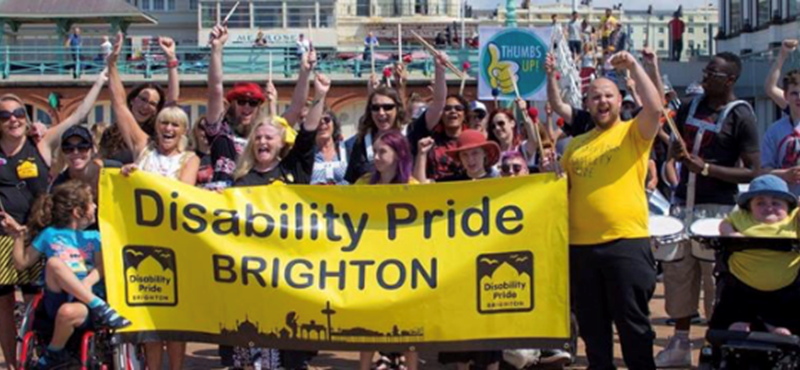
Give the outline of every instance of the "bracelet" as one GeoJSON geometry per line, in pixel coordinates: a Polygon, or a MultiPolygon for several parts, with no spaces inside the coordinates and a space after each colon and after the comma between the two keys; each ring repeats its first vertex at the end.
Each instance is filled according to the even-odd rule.
{"type": "Polygon", "coordinates": [[[171,69],[174,68],[178,67],[179,63],[178,59],[177,58],[173,60],[172,60],[167,63],[167,68],[171,69]]]}

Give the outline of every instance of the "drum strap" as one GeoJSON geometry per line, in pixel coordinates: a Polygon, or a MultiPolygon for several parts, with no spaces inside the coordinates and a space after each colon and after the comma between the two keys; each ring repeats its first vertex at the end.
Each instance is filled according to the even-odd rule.
{"type": "MultiPolygon", "coordinates": [[[[692,100],[690,107],[686,124],[697,127],[697,132],[694,139],[691,155],[697,156],[701,147],[704,134],[708,131],[718,134],[721,130],[728,114],[738,105],[745,105],[753,113],[752,107],[745,100],[735,100],[725,105],[721,113],[717,118],[715,123],[713,124],[703,120],[695,118],[697,108],[705,96],[701,95],[692,100]]],[[[689,179],[687,187],[687,196],[684,217],[684,225],[691,225],[694,218],[694,209],[696,198],[696,190],[697,174],[689,171],[689,179]]]]}

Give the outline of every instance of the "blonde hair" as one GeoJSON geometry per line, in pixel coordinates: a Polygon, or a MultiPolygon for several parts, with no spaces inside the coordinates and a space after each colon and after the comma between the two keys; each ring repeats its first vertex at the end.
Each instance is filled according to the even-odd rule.
{"type": "MultiPolygon", "coordinates": [[[[286,132],[285,127],[275,122],[272,117],[268,116],[262,111],[260,111],[257,117],[256,123],[252,128],[248,136],[247,143],[237,162],[236,169],[234,173],[234,179],[237,180],[247,175],[253,168],[256,162],[254,153],[254,145],[256,133],[261,126],[269,125],[275,128],[279,132],[285,144],[286,132]]],[[[283,157],[291,147],[290,145],[284,145],[279,157],[278,160],[283,157]]]]}
{"type": "Polygon", "coordinates": [[[191,134],[190,131],[189,118],[183,109],[178,106],[169,106],[161,110],[158,114],[155,121],[157,126],[162,122],[177,122],[185,131],[179,143],[179,151],[184,152],[188,146],[189,140],[186,136],[191,134]]]}
{"type": "Polygon", "coordinates": [[[19,104],[21,108],[26,110],[25,120],[26,118],[26,136],[29,131],[32,123],[31,118],[28,115],[27,110],[24,103],[20,97],[15,94],[7,93],[0,96],[0,103],[7,101],[13,101],[19,104]]]}

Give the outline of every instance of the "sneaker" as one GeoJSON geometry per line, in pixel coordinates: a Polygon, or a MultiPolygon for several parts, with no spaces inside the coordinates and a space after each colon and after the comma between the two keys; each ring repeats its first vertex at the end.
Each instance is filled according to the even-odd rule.
{"type": "Polygon", "coordinates": [[[33,366],[33,370],[52,370],[66,368],[72,365],[73,362],[68,353],[64,350],[58,351],[54,351],[46,350],[43,356],[41,356],[38,360],[33,366]]]}
{"type": "Polygon", "coordinates": [[[106,303],[91,309],[91,312],[95,319],[95,322],[100,326],[109,328],[114,330],[124,328],[133,324],[130,321],[124,317],[120,315],[106,303]]]}
{"type": "Polygon", "coordinates": [[[666,347],[656,355],[655,362],[657,368],[690,368],[692,364],[691,358],[692,346],[690,342],[678,339],[677,337],[671,337],[666,347]]]}
{"type": "Polygon", "coordinates": [[[568,365],[572,362],[572,358],[569,352],[562,350],[542,350],[541,355],[539,360],[539,364],[546,365],[551,365],[564,366],[568,365]]]}

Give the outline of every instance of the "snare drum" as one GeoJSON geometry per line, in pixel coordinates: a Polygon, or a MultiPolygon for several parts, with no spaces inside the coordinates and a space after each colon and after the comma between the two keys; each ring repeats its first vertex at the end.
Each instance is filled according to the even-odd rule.
{"type": "MultiPolygon", "coordinates": [[[[718,218],[709,218],[695,221],[690,227],[690,234],[693,236],[699,236],[705,238],[712,238],[721,236],[720,235],[719,227],[723,220],[718,218]]],[[[709,262],[716,262],[716,252],[707,245],[696,240],[692,240],[692,255],[699,260],[709,262]]]]}
{"type": "Polygon", "coordinates": [[[649,230],[651,237],[651,241],[654,251],[654,256],[657,261],[666,262],[674,262],[683,259],[684,253],[682,244],[686,239],[684,232],[684,225],[679,219],[669,216],[651,216],[649,219],[649,230]]]}

